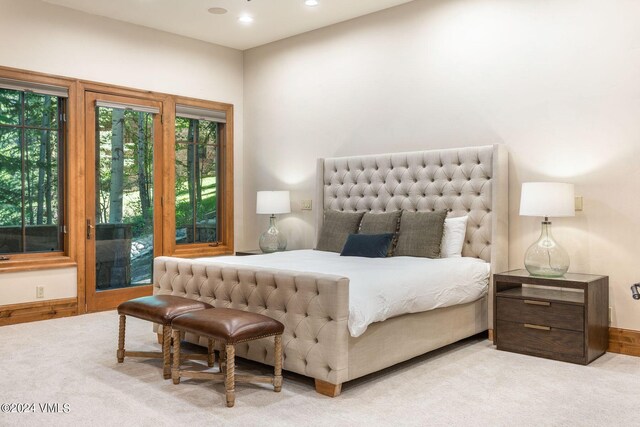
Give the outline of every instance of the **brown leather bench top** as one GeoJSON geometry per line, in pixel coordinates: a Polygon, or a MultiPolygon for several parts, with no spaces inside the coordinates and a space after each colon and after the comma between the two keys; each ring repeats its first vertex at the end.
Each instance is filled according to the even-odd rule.
{"type": "Polygon", "coordinates": [[[177,316],[194,311],[212,308],[211,305],[203,302],[181,297],[168,295],[156,295],[133,299],[125,302],[118,306],[118,313],[122,315],[126,315],[146,320],[164,325],[170,325],[173,319],[177,316]]]}
{"type": "Polygon", "coordinates": [[[172,327],[176,330],[185,331],[213,338],[227,344],[231,344],[281,334],[284,330],[284,326],[281,322],[261,314],[226,308],[213,308],[192,312],[173,318],[172,327]]]}

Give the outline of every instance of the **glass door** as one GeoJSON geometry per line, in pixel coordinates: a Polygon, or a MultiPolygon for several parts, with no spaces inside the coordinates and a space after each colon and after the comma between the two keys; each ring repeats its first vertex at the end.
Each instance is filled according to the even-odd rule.
{"type": "Polygon", "coordinates": [[[86,295],[88,312],[115,308],[118,304],[129,299],[150,294],[153,277],[153,259],[160,254],[162,209],[160,197],[162,181],[160,174],[154,173],[154,166],[162,164],[160,160],[162,137],[160,117],[161,104],[157,102],[87,92],[86,101],[86,143],[87,165],[86,198],[87,202],[86,237],[86,295]]]}

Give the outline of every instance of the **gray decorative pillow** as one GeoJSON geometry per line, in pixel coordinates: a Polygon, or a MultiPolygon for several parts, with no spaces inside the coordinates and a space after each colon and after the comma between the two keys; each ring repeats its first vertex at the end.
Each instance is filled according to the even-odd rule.
{"type": "Polygon", "coordinates": [[[396,212],[380,213],[374,213],[368,212],[364,214],[360,226],[359,234],[382,234],[391,233],[395,234],[397,232],[399,219],[402,211],[394,211],[396,212]]]}
{"type": "Polygon", "coordinates": [[[359,234],[385,234],[390,233],[394,235],[392,241],[388,249],[387,256],[392,256],[395,247],[397,243],[397,236],[400,219],[402,211],[393,211],[395,212],[381,213],[374,213],[368,212],[364,214],[360,226],[359,234]]]}
{"type": "Polygon", "coordinates": [[[439,258],[440,254],[440,249],[444,228],[444,222],[447,215],[447,210],[430,212],[411,212],[403,211],[401,218],[399,235],[397,244],[393,256],[408,256],[432,258],[439,258]]]}
{"type": "Polygon", "coordinates": [[[364,212],[344,212],[332,210],[326,210],[324,214],[324,222],[316,250],[335,252],[341,252],[349,235],[357,233],[364,212]]]}

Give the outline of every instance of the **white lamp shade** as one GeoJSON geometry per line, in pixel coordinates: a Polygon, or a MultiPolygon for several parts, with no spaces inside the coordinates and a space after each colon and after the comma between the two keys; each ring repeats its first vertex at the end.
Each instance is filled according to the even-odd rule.
{"type": "Polygon", "coordinates": [[[268,215],[276,214],[291,213],[290,200],[290,191],[258,191],[257,196],[256,213],[259,214],[270,214],[268,215]]]}
{"type": "Polygon", "coordinates": [[[520,206],[520,215],[525,216],[554,217],[566,217],[575,215],[575,200],[574,185],[566,183],[536,182],[522,183],[521,201],[520,206]]]}

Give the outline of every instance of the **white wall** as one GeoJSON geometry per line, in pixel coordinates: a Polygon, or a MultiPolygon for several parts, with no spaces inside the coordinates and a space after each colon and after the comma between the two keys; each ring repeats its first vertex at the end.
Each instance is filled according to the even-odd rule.
{"type": "MultiPolygon", "coordinates": [[[[243,61],[242,52],[170,34],[83,13],[33,0],[0,0],[0,65],[167,93],[230,103],[235,105],[235,158],[237,179],[235,179],[235,234],[242,240],[242,197],[243,191],[241,173],[243,147],[243,61]]],[[[50,292],[45,291],[45,299],[76,297],[75,273],[60,275],[56,269],[49,272],[28,272],[0,275],[0,305],[35,300],[35,287],[48,274],[58,279],[50,281],[50,292]]]]}
{"type": "Polygon", "coordinates": [[[77,268],[59,268],[61,269],[42,270],[26,272],[1,273],[0,278],[0,304],[14,304],[76,297],[77,293],[77,268]],[[36,299],[36,286],[43,286],[43,299],[36,299]]]}
{"type": "MultiPolygon", "coordinates": [[[[315,158],[322,157],[505,143],[510,153],[510,267],[520,269],[525,249],[539,236],[539,219],[518,216],[518,208],[521,182],[537,180],[558,180],[576,183],[577,194],[584,196],[584,210],[575,217],[554,220],[555,235],[571,254],[571,270],[611,275],[612,326],[640,330],[640,303],[631,299],[629,286],[640,279],[640,189],[640,2],[631,0],[440,0],[418,0],[395,8],[271,44],[245,52],[245,111],[244,206],[246,213],[244,247],[253,247],[268,219],[253,217],[257,189],[292,189],[295,204],[302,198],[313,198],[315,158]]],[[[314,239],[311,213],[295,212],[280,221],[292,247],[310,247],[314,239]]]]}

